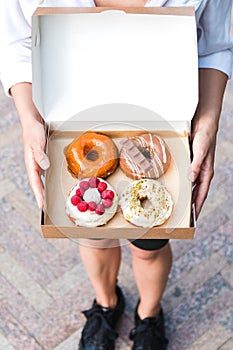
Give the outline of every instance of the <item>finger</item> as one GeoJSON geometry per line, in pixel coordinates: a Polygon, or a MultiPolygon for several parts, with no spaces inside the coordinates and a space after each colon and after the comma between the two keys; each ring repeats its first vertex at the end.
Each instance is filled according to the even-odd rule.
{"type": "Polygon", "coordinates": [[[194,182],[197,180],[199,173],[200,175],[201,167],[206,156],[206,152],[204,149],[200,149],[195,152],[194,153],[193,159],[190,168],[189,173],[189,177],[192,182],[194,182]]]}
{"type": "Polygon", "coordinates": [[[40,209],[42,209],[44,205],[44,196],[43,191],[44,193],[43,185],[40,176],[40,168],[38,164],[35,160],[32,150],[26,150],[25,155],[25,162],[28,174],[30,185],[35,196],[38,205],[40,209]]]}
{"type": "Polygon", "coordinates": [[[33,150],[34,158],[36,162],[40,167],[41,169],[46,170],[49,168],[50,164],[49,160],[47,156],[42,149],[38,148],[34,148],[33,150]]]}
{"type": "Polygon", "coordinates": [[[196,217],[198,218],[199,215],[204,203],[206,199],[208,194],[211,181],[214,172],[210,171],[203,174],[202,172],[201,178],[197,184],[193,192],[193,199],[195,203],[196,217]]]}
{"type": "Polygon", "coordinates": [[[36,199],[39,209],[42,209],[44,206],[44,190],[43,185],[38,172],[35,170],[34,170],[30,172],[29,178],[30,184],[36,199]]]}
{"type": "Polygon", "coordinates": [[[196,200],[195,198],[195,205],[196,219],[198,219],[200,213],[204,203],[207,196],[208,191],[204,186],[200,185],[195,188],[196,195],[195,193],[196,200]]]}

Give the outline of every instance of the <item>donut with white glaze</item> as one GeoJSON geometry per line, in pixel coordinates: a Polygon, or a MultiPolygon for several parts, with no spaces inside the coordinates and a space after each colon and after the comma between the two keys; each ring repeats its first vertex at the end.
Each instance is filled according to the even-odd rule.
{"type": "Polygon", "coordinates": [[[160,225],[167,221],[170,216],[172,212],[173,205],[173,201],[171,196],[165,186],[159,182],[155,180],[151,179],[142,179],[134,181],[123,191],[121,195],[120,202],[121,207],[124,218],[131,223],[137,226],[144,227],[152,227],[160,225]]]}

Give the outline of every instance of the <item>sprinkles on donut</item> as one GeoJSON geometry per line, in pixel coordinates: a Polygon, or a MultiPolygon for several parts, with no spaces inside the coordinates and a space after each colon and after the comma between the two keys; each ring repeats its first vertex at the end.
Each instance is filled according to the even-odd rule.
{"type": "Polygon", "coordinates": [[[151,179],[142,179],[131,182],[128,186],[123,192],[121,196],[120,202],[123,215],[126,220],[137,226],[144,227],[152,227],[160,225],[164,223],[170,216],[172,212],[173,204],[172,198],[165,186],[164,186],[159,182],[155,180],[151,179]]]}
{"type": "Polygon", "coordinates": [[[120,154],[120,166],[123,172],[129,177],[133,179],[150,178],[156,179],[163,175],[167,170],[170,164],[171,156],[168,148],[165,142],[162,138],[157,135],[151,133],[133,137],[131,138],[124,138],[121,142],[122,147],[120,154]]]}
{"type": "Polygon", "coordinates": [[[117,210],[118,204],[118,197],[116,192],[112,186],[104,180],[100,178],[96,177],[88,178],[81,180],[77,184],[71,191],[67,198],[66,205],[66,212],[68,216],[75,225],[78,226],[94,227],[103,225],[107,223],[115,214],[117,210]]]}

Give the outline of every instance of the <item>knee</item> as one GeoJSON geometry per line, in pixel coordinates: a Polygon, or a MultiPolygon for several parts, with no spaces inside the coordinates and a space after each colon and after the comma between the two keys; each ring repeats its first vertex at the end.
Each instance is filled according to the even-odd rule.
{"type": "Polygon", "coordinates": [[[115,248],[120,247],[119,240],[117,239],[79,239],[78,242],[81,247],[91,248],[93,253],[94,253],[95,249],[97,254],[98,253],[102,251],[106,251],[109,248],[115,248]]]}
{"type": "Polygon", "coordinates": [[[159,256],[161,249],[159,250],[144,250],[132,245],[131,248],[131,250],[133,257],[138,259],[147,261],[154,260],[159,256]]]}
{"type": "Polygon", "coordinates": [[[168,259],[172,260],[172,254],[169,242],[168,244],[165,245],[165,246],[158,250],[144,250],[137,247],[131,244],[131,251],[134,258],[135,256],[135,258],[147,261],[153,261],[161,257],[162,258],[163,256],[168,259]]]}

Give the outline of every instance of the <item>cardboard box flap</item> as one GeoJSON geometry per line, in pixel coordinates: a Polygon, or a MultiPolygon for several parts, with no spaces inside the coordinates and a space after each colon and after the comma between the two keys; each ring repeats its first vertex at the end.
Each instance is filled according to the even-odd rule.
{"type": "MultiPolygon", "coordinates": [[[[186,8],[151,8],[118,8],[114,9],[98,8],[82,8],[68,9],[44,8],[36,12],[32,21],[33,32],[32,36],[33,54],[33,96],[36,106],[47,121],[66,121],[81,111],[100,105],[118,103],[137,105],[153,111],[166,120],[191,120],[196,108],[198,97],[198,65],[195,14],[194,9],[186,8]]],[[[125,116],[124,114],[118,116],[118,121],[135,120],[133,115],[125,116]]],[[[96,121],[103,117],[96,115],[96,121]]]]}

